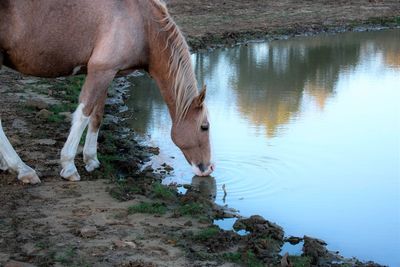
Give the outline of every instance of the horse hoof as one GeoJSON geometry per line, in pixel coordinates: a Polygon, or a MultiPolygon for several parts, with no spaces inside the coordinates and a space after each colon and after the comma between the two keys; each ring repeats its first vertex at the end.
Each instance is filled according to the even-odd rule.
{"type": "Polygon", "coordinates": [[[69,181],[76,182],[74,181],[79,181],[81,180],[80,176],[78,172],[75,172],[75,173],[67,177],[62,176],[63,179],[69,181]]]}
{"type": "Polygon", "coordinates": [[[34,172],[26,173],[18,175],[18,179],[24,183],[27,184],[36,184],[41,183],[41,181],[36,173],[36,172],[32,171],[34,172]]]}
{"type": "Polygon", "coordinates": [[[100,162],[96,159],[91,159],[87,161],[86,164],[85,168],[87,172],[91,172],[100,167],[100,162]]]}

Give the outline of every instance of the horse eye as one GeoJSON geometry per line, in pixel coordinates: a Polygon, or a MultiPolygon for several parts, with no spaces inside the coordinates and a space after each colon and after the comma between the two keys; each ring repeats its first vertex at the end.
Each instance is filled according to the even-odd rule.
{"type": "Polygon", "coordinates": [[[209,124],[207,123],[201,125],[201,130],[204,131],[208,131],[209,129],[209,124]]]}

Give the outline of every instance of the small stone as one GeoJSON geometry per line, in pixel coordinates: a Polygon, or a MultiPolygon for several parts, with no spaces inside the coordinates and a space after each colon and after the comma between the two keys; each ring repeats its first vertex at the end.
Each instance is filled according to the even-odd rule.
{"type": "Polygon", "coordinates": [[[33,244],[31,243],[27,243],[25,244],[21,247],[21,248],[24,253],[25,254],[29,256],[32,255],[38,251],[37,247],[33,244]]]}
{"type": "Polygon", "coordinates": [[[161,166],[163,167],[165,171],[169,172],[173,170],[173,168],[169,165],[167,163],[163,163],[161,166]]]}
{"type": "Polygon", "coordinates": [[[286,237],[285,242],[289,242],[292,245],[296,245],[304,240],[303,239],[303,238],[292,236],[291,236],[287,238],[286,237]]]}
{"type": "Polygon", "coordinates": [[[153,172],[154,170],[151,165],[146,166],[143,170],[143,172],[153,172]]]}
{"type": "Polygon", "coordinates": [[[34,142],[37,143],[39,145],[47,145],[51,146],[56,144],[56,141],[51,139],[39,139],[34,142]]]}
{"type": "Polygon", "coordinates": [[[65,122],[71,122],[72,120],[72,113],[70,112],[60,112],[59,115],[63,116],[65,118],[65,122]]]}
{"type": "Polygon", "coordinates": [[[183,184],[183,188],[188,190],[192,190],[193,188],[193,186],[189,184],[183,184]]]}
{"type": "Polygon", "coordinates": [[[34,267],[36,266],[29,263],[21,262],[12,260],[8,262],[3,266],[6,267],[34,267]]]}
{"type": "Polygon", "coordinates": [[[46,109],[43,109],[39,111],[36,115],[36,117],[42,119],[47,120],[50,116],[54,114],[54,113],[46,109]]]}
{"type": "Polygon", "coordinates": [[[127,247],[132,248],[136,248],[137,246],[134,242],[128,241],[117,240],[113,241],[113,243],[116,248],[125,248],[127,247]]]}
{"type": "Polygon", "coordinates": [[[291,267],[292,265],[289,259],[289,254],[287,253],[285,253],[281,260],[281,267],[291,267]]]}
{"type": "Polygon", "coordinates": [[[79,232],[81,237],[82,236],[84,238],[91,238],[97,235],[98,232],[96,227],[94,226],[85,226],[87,227],[83,227],[79,232]]]}
{"type": "MultiPolygon", "coordinates": [[[[7,262],[9,260],[10,256],[10,255],[6,253],[1,253],[0,251],[0,263],[3,262],[7,262]]],[[[0,243],[4,242],[3,239],[0,239],[0,243]]]]}
{"type": "Polygon", "coordinates": [[[192,221],[188,220],[190,221],[185,222],[184,225],[187,226],[192,226],[193,225],[192,221]]]}
{"type": "Polygon", "coordinates": [[[29,129],[27,128],[27,124],[24,120],[17,118],[16,117],[13,121],[12,126],[12,128],[17,129],[19,132],[24,133],[30,133],[29,129]]]}
{"type": "Polygon", "coordinates": [[[38,110],[47,109],[49,105],[44,101],[40,99],[30,99],[26,101],[26,106],[37,109],[38,110]]]}

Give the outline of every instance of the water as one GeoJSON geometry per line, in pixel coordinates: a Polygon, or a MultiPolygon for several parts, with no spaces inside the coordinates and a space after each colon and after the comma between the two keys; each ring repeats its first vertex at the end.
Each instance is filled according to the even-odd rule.
{"type": "MultiPolygon", "coordinates": [[[[329,249],[339,251],[347,257],[354,256],[363,260],[372,260],[392,266],[400,266],[400,71],[400,29],[376,32],[348,33],[331,36],[301,37],[287,40],[258,43],[193,55],[192,59],[195,66],[199,84],[205,83],[208,87],[207,102],[211,116],[210,120],[214,157],[217,167],[214,173],[217,189],[216,202],[236,208],[245,216],[259,214],[284,227],[287,235],[310,235],[327,241],[329,249]],[[225,185],[227,194],[225,198],[221,185],[225,185]]],[[[132,79],[135,86],[132,91],[129,104],[133,111],[132,127],[161,149],[162,154],[155,162],[167,162],[175,168],[174,175],[166,180],[189,184],[192,180],[191,171],[180,152],[173,144],[169,137],[170,121],[167,109],[155,84],[146,76],[132,79]]],[[[221,226],[228,227],[230,222],[224,222],[221,226]]]]}

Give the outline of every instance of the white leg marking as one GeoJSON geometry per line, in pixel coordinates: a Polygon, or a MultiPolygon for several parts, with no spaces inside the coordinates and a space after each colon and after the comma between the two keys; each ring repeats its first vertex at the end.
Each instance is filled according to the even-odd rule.
{"type": "Polygon", "coordinates": [[[72,126],[67,140],[61,152],[61,164],[63,169],[60,174],[65,179],[72,181],[77,181],[81,179],[78,173],[75,165],[74,160],[81,137],[89,121],[89,117],[84,116],[83,112],[84,104],[80,103],[78,107],[74,113],[73,118],[72,126]]]}
{"type": "Polygon", "coordinates": [[[1,121],[0,119],[0,169],[5,170],[10,169],[18,173],[18,179],[25,183],[29,183],[33,184],[40,183],[40,180],[35,171],[24,163],[17,154],[10,143],[5,134],[2,128],[1,121]]]}
{"type": "Polygon", "coordinates": [[[98,129],[95,133],[93,130],[91,124],[89,124],[89,128],[87,132],[83,153],[84,162],[86,163],[85,169],[89,172],[91,172],[96,169],[100,166],[100,163],[97,157],[97,143],[99,131],[98,129]]]}
{"type": "Polygon", "coordinates": [[[1,150],[0,153],[0,170],[6,171],[7,169],[8,171],[8,166],[6,162],[1,153],[1,150]]]}

